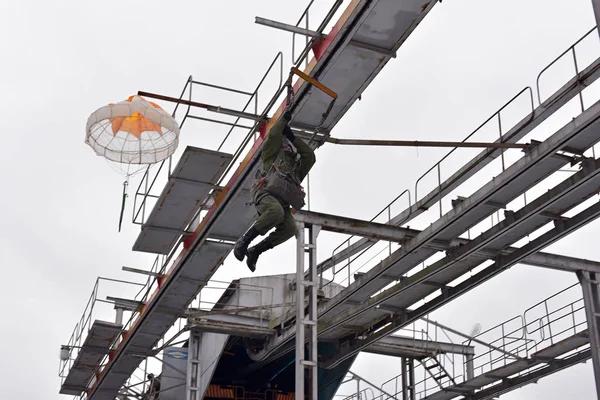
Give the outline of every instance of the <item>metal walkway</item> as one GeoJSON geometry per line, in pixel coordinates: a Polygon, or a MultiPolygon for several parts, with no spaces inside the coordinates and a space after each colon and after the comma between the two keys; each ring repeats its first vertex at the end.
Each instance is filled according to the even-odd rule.
{"type": "MultiPolygon", "coordinates": [[[[260,128],[261,135],[228,182],[214,199],[214,203],[193,234],[186,237],[184,249],[176,258],[168,272],[160,280],[159,287],[144,306],[136,319],[112,354],[109,361],[101,370],[96,381],[87,393],[87,398],[95,400],[112,399],[140,363],[140,354],[148,354],[211,277],[233,247],[221,240],[236,240],[253,222],[255,211],[246,205],[253,171],[256,166],[264,136],[286,107],[285,101],[275,112],[269,122],[260,128]]],[[[338,93],[336,104],[321,128],[322,134],[330,131],[437,2],[432,1],[424,8],[422,0],[386,1],[353,0],[325,39],[313,45],[314,55],[303,72],[315,78],[338,93]],[[358,39],[364,46],[359,47],[349,42],[358,39]]],[[[301,80],[294,85],[296,107],[292,123],[293,127],[312,131],[318,126],[322,114],[330,101],[301,80]]],[[[136,248],[163,254],[167,251],[165,244],[141,237],[136,248]]],[[[156,208],[151,221],[162,219],[161,211],[156,208]]]]}

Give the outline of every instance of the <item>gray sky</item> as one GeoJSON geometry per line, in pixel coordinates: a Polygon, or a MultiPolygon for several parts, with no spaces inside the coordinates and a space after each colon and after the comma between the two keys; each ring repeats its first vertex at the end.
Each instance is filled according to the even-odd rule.
{"type": "MultiPolygon", "coordinates": [[[[3,289],[0,293],[4,324],[0,337],[5,345],[0,373],[5,398],[59,399],[58,352],[61,344],[66,343],[88,299],[97,276],[140,280],[120,270],[122,265],[149,268],[154,257],[130,251],[140,228],[130,223],[136,179],[131,182],[123,232],[117,233],[123,178],[84,144],[86,121],[91,112],[108,103],[120,101],[141,90],[178,96],[187,77],[251,91],[277,52],[284,51],[285,69],[289,68],[291,35],[254,24],[255,15],[294,24],[307,2],[234,0],[185,2],[141,1],[89,3],[66,0],[52,2],[0,1],[0,54],[4,55],[0,68],[5,150],[0,162],[6,195],[0,197],[4,230],[0,247],[5,267],[3,289]]],[[[503,0],[446,0],[436,7],[337,126],[332,135],[347,138],[373,138],[461,140],[521,88],[534,85],[539,71],[595,24],[590,0],[503,0]]],[[[311,175],[311,203],[313,210],[369,219],[405,188],[414,188],[414,181],[446,152],[438,149],[347,148],[326,146],[318,151],[318,161],[311,175]]],[[[443,323],[467,331],[477,321],[486,329],[521,313],[530,306],[575,282],[573,275],[518,265],[431,316],[443,323]]],[[[591,361],[502,397],[508,399],[591,397],[594,391],[591,361]]],[[[595,260],[596,222],[545,250],[595,260]]],[[[224,137],[223,127],[186,121],[178,154],[189,144],[212,148],[224,137]]],[[[363,355],[352,369],[379,384],[399,373],[399,361],[363,355]]],[[[260,258],[258,273],[262,275],[294,271],[294,244],[292,240],[260,258]]],[[[575,102],[529,136],[543,140],[578,113],[575,102]]],[[[549,95],[573,75],[566,61],[542,81],[542,94],[549,95]]],[[[214,278],[224,281],[250,275],[244,264],[229,259],[214,278]]],[[[240,108],[244,99],[197,91],[195,100],[240,108]]],[[[324,258],[344,239],[324,234],[319,244],[319,258],[324,258]]],[[[579,52],[584,67],[600,54],[596,37],[579,52]]],[[[445,177],[472,153],[465,150],[444,169],[445,177]]],[[[515,121],[528,111],[524,101],[507,115],[515,121]]],[[[468,195],[498,170],[456,193],[468,195]]],[[[316,0],[320,11],[311,21],[318,22],[331,2],[316,0]]],[[[436,213],[409,225],[418,229],[432,223],[436,213]]],[[[587,106],[598,99],[598,89],[592,86],[586,94],[587,106]]],[[[433,177],[419,189],[422,196],[435,185],[433,177]]],[[[479,139],[495,139],[493,127],[479,139]]],[[[117,295],[130,289],[115,289],[102,295],[117,295]]],[[[226,151],[233,151],[238,131],[226,151]]],[[[170,111],[173,105],[160,103],[170,111]]],[[[103,310],[110,319],[112,310],[103,310]]]]}

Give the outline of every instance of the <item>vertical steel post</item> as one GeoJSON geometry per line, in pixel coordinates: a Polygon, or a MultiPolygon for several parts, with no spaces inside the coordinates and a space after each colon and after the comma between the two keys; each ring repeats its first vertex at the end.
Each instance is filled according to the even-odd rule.
{"type": "Polygon", "coordinates": [[[600,0],[592,0],[593,10],[595,15],[596,25],[599,26],[600,26],[600,0]]]}
{"type": "Polygon", "coordinates": [[[577,273],[582,289],[591,349],[594,373],[596,386],[597,398],[600,399],[600,292],[598,282],[595,273],[584,271],[578,271],[577,273]]]}
{"type": "Polygon", "coordinates": [[[304,400],[304,367],[303,363],[304,359],[304,335],[305,331],[303,322],[304,318],[304,265],[304,254],[305,246],[304,242],[305,232],[305,228],[304,223],[297,222],[297,254],[296,299],[296,347],[295,351],[296,355],[295,368],[295,400],[304,400]]]}
{"type": "Polygon", "coordinates": [[[199,389],[198,387],[201,373],[200,368],[200,359],[199,361],[200,351],[200,338],[198,333],[193,329],[190,333],[188,347],[188,357],[186,383],[186,400],[200,400],[201,394],[198,393],[199,389]]]}
{"type": "Polygon", "coordinates": [[[402,399],[408,399],[408,385],[409,387],[408,378],[408,362],[406,358],[407,357],[401,357],[402,373],[402,399]]]}
{"type": "Polygon", "coordinates": [[[310,368],[308,398],[310,400],[318,400],[318,351],[317,328],[317,303],[318,283],[316,249],[317,237],[320,231],[320,226],[314,225],[309,225],[309,241],[305,243],[305,224],[297,221],[297,241],[296,310],[296,360],[295,369],[296,380],[295,384],[296,390],[296,400],[305,400],[304,367],[310,368]],[[309,280],[304,280],[305,252],[309,252],[309,280]],[[308,359],[305,359],[305,326],[309,326],[309,336],[308,359]],[[305,318],[305,287],[309,288],[308,305],[308,318],[305,318]]]}
{"type": "Polygon", "coordinates": [[[309,341],[310,361],[314,363],[311,367],[311,395],[310,400],[318,400],[318,347],[317,324],[317,305],[318,301],[317,297],[318,291],[317,258],[317,238],[320,231],[321,227],[317,225],[312,225],[309,230],[310,234],[309,257],[309,273],[310,277],[309,288],[309,316],[310,336],[309,341]]]}
{"type": "Polygon", "coordinates": [[[468,354],[466,356],[465,354],[466,362],[466,374],[467,380],[473,379],[474,377],[474,355],[468,354]]]}
{"type": "Polygon", "coordinates": [[[118,325],[122,325],[123,321],[123,318],[124,308],[121,307],[117,305],[115,307],[116,312],[115,321],[115,323],[118,325]]]}
{"type": "Polygon", "coordinates": [[[416,400],[416,384],[414,366],[414,359],[410,358],[408,359],[409,379],[409,384],[410,394],[409,399],[412,400],[416,400]]]}

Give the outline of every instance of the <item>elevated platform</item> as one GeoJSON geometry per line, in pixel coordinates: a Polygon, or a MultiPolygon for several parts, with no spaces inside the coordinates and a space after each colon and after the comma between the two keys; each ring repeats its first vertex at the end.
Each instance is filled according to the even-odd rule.
{"type": "Polygon", "coordinates": [[[438,392],[422,398],[426,400],[449,400],[469,394],[475,399],[491,399],[512,390],[550,374],[560,369],[588,360],[592,356],[588,349],[574,355],[567,354],[589,343],[588,331],[583,331],[537,352],[531,355],[530,359],[513,361],[503,366],[454,386],[446,387],[438,392]],[[541,368],[534,368],[541,365],[541,368]]]}
{"type": "Polygon", "coordinates": [[[142,226],[141,231],[133,247],[134,251],[156,253],[165,255],[169,253],[185,230],[199,208],[206,203],[210,193],[219,193],[217,183],[233,158],[231,154],[189,146],[185,150],[176,166],[150,214],[142,226]]]}
{"type": "MultiPolygon", "coordinates": [[[[253,208],[246,204],[250,199],[248,192],[252,182],[251,177],[257,166],[263,141],[270,127],[280,116],[287,106],[284,101],[275,112],[269,122],[261,127],[260,136],[215,200],[207,214],[186,243],[183,252],[177,257],[161,283],[119,345],[113,358],[100,373],[97,381],[88,394],[88,400],[113,398],[117,391],[140,363],[139,354],[147,354],[175,321],[198,292],[209,280],[231,250],[231,246],[208,239],[238,238],[252,223],[256,214],[253,208]]],[[[437,2],[432,0],[424,8],[422,0],[386,1],[353,0],[329,34],[313,48],[315,55],[303,72],[317,79],[339,94],[334,108],[322,128],[322,133],[332,129],[344,114],[437,2]],[[379,45],[381,50],[373,50],[377,47],[347,49],[349,42],[352,38],[374,46],[379,45]]],[[[293,113],[292,126],[301,129],[313,130],[318,126],[329,101],[320,92],[300,79],[294,86],[296,106],[293,113]]],[[[165,234],[158,229],[146,238],[139,239],[135,248],[164,253],[169,245],[163,245],[155,240],[176,240],[176,232],[165,234]]],[[[146,224],[163,228],[164,220],[153,222],[159,213],[146,224]]],[[[166,225],[176,230],[181,229],[181,224],[166,225]]]]}
{"type": "Polygon", "coordinates": [[[96,320],[92,325],[84,342],[78,352],[78,354],[69,370],[68,374],[61,387],[60,393],[70,395],[79,396],[89,388],[89,384],[97,370],[101,362],[107,355],[112,345],[122,331],[122,325],[104,321],[96,320]]]}

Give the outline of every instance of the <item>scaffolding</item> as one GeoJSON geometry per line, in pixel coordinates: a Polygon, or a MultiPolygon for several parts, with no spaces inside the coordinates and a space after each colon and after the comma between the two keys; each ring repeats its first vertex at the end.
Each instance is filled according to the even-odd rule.
{"type": "MultiPolygon", "coordinates": [[[[600,163],[594,147],[600,139],[600,100],[585,107],[583,91],[600,77],[600,57],[583,67],[574,48],[596,34],[596,26],[539,72],[535,86],[522,89],[461,142],[367,141],[330,137],[333,128],[438,1],[377,2],[354,0],[340,16],[329,34],[324,33],[343,3],[337,0],[314,31],[308,24],[312,0],[295,26],[257,17],[256,23],[292,33],[292,73],[285,80],[283,54],[278,52],[253,92],[200,82],[190,76],[178,98],[146,92],[140,94],[176,103],[174,118],[180,105],[188,105],[179,127],[189,118],[231,127],[216,150],[189,146],[173,169],[171,157],[145,172],[136,191],[132,222],[142,227],[132,250],[157,254],[151,270],[123,267],[125,271],[147,277],[145,282],[113,281],[129,285],[130,298],[98,297],[98,281],[89,302],[68,343],[61,348],[61,392],[89,400],[142,398],[146,392],[147,361],[163,352],[181,358],[179,383],[160,388],[163,397],[182,388],[188,400],[205,398],[316,399],[333,396],[359,352],[400,356],[402,373],[378,388],[352,372],[358,390],[347,399],[366,400],[451,399],[463,396],[472,399],[489,399],[591,358],[600,400],[600,336],[598,324],[600,262],[546,253],[542,249],[600,217],[600,204],[593,198],[600,190],[600,163]],[[259,161],[261,147],[270,127],[288,109],[294,114],[290,125],[298,136],[314,145],[432,145],[454,148],[369,221],[310,210],[296,210],[296,274],[240,280],[228,285],[218,302],[205,309],[201,295],[211,288],[213,275],[233,248],[233,243],[254,221],[256,212],[248,206],[250,186],[259,161]],[[551,310],[550,301],[578,287],[573,286],[532,307],[521,316],[477,334],[466,335],[428,319],[430,313],[518,263],[578,274],[583,297],[551,310]],[[290,365],[294,370],[293,391],[264,390],[259,394],[242,386],[215,384],[213,378],[228,347],[242,342],[248,361],[243,373],[249,375],[293,353],[290,365]],[[573,57],[574,77],[543,101],[539,77],[567,55],[573,57]],[[542,142],[528,136],[544,121],[576,97],[582,107],[578,115],[542,142]],[[193,87],[204,86],[249,98],[241,111],[194,100],[193,87]],[[325,260],[317,262],[318,235],[322,230],[350,236],[325,260]],[[486,148],[452,174],[442,173],[446,160],[462,147],[486,148]],[[469,196],[458,196],[456,190],[499,160],[494,177],[469,196]],[[523,118],[510,129],[503,129],[502,117],[508,108],[523,99],[528,105],[523,118]],[[579,168],[539,195],[527,198],[531,190],[567,166],[579,168]],[[276,88],[260,111],[259,92],[276,66],[280,68],[276,88]],[[91,316],[97,302],[114,304],[116,315],[113,322],[91,316]],[[397,14],[400,7],[407,18],[380,26],[377,14],[397,14]],[[478,139],[484,128],[493,123],[499,127],[493,142],[478,139]],[[234,128],[247,131],[233,152],[227,151],[234,128]],[[406,225],[422,216],[434,217],[434,222],[421,230],[406,225]],[[236,118],[234,122],[193,114],[196,109],[236,118]],[[433,174],[438,178],[433,190],[423,195],[422,182],[433,174]],[[467,337],[462,344],[440,341],[439,334],[467,337]],[[305,36],[305,46],[297,58],[295,34],[305,36]],[[348,58],[357,61],[357,69],[350,73],[344,66],[348,58]],[[392,206],[406,200],[408,204],[394,216],[392,206]],[[543,233],[521,245],[516,244],[542,229],[543,233]],[[190,334],[185,347],[179,347],[183,333],[190,334]],[[521,157],[507,157],[507,151],[521,151],[521,157]],[[543,316],[528,319],[542,306],[543,316]],[[160,180],[167,182],[159,193],[155,187],[160,180]],[[477,354],[471,343],[487,348],[477,354]],[[397,331],[413,333],[403,336],[390,336],[397,331]],[[515,200],[523,198],[523,207],[515,206],[515,200]],[[388,36],[374,40],[367,34],[388,36]],[[361,381],[370,387],[361,390],[361,381]]],[[[600,2],[593,0],[597,16],[600,2]]],[[[278,369],[271,380],[284,374],[278,369]]]]}

